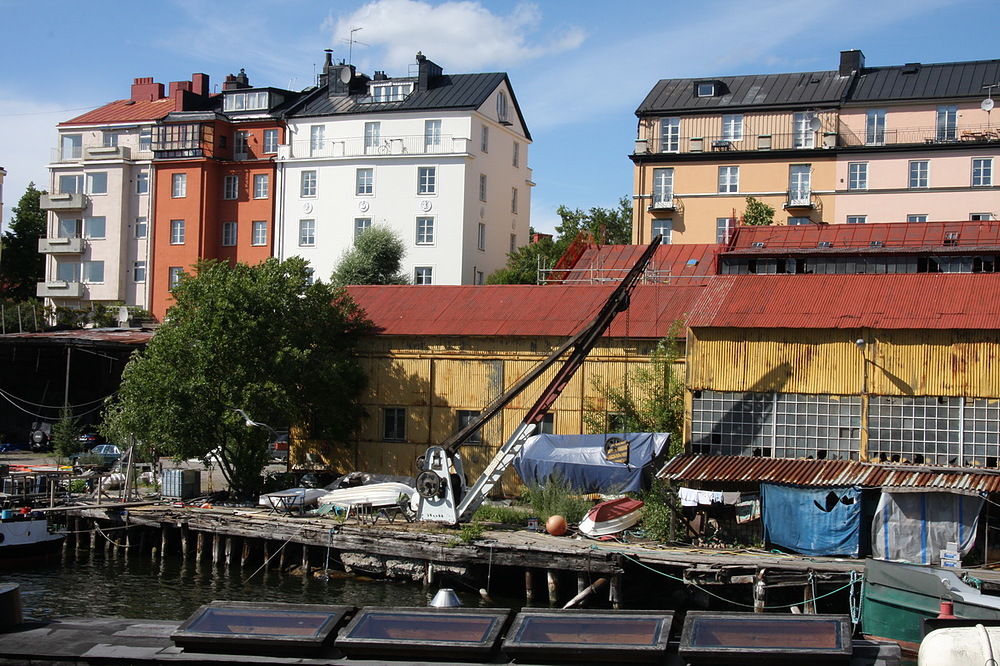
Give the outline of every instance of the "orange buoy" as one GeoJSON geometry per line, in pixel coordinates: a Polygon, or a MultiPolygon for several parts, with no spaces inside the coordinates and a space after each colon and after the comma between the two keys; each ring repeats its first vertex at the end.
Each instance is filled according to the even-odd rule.
{"type": "Polygon", "coordinates": [[[564,517],[560,515],[551,515],[546,523],[546,531],[550,534],[556,536],[560,536],[566,533],[567,529],[567,523],[564,517]]]}

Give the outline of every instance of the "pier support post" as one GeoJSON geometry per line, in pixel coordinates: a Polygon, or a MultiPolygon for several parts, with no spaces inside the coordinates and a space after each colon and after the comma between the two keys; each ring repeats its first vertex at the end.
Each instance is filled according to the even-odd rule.
{"type": "Polygon", "coordinates": [[[167,551],[168,529],[169,529],[164,523],[161,527],[161,532],[160,555],[165,556],[167,551]]]}
{"type": "Polygon", "coordinates": [[[547,580],[549,599],[550,606],[558,603],[558,577],[556,571],[549,569],[547,572],[547,580]]]}
{"type": "Polygon", "coordinates": [[[90,550],[92,554],[96,551],[97,541],[97,530],[96,521],[91,520],[90,524],[91,528],[90,535],[90,550]]]}
{"type": "Polygon", "coordinates": [[[764,580],[766,570],[761,568],[756,575],[753,590],[753,597],[754,613],[760,613],[764,612],[766,605],[766,588],[764,580]]]}
{"type": "Polygon", "coordinates": [[[227,569],[231,566],[232,556],[232,551],[233,541],[234,537],[225,537],[225,553],[224,562],[227,569]]]}
{"type": "Polygon", "coordinates": [[[525,587],[525,595],[526,603],[528,604],[532,603],[534,599],[533,576],[531,569],[525,569],[524,573],[525,587]]]}
{"type": "Polygon", "coordinates": [[[181,559],[184,560],[188,558],[189,552],[189,526],[185,523],[179,524],[180,536],[181,559]]]}
{"type": "Polygon", "coordinates": [[[621,573],[616,573],[611,578],[611,583],[609,591],[609,600],[613,609],[618,610],[622,609],[622,588],[623,582],[621,573]]]}
{"type": "Polygon", "coordinates": [[[302,550],[302,569],[304,577],[308,578],[311,570],[310,565],[310,560],[309,545],[304,543],[302,550]]]}
{"type": "Polygon", "coordinates": [[[589,586],[589,584],[586,575],[582,572],[577,572],[577,593],[578,595],[584,592],[589,586]]]}

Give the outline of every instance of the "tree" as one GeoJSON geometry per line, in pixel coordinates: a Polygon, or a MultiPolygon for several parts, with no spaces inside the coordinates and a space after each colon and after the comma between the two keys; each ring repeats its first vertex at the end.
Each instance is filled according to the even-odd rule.
{"type": "Polygon", "coordinates": [[[64,406],[60,411],[60,416],[58,421],[52,426],[51,435],[51,440],[55,451],[61,457],[66,457],[78,451],[79,447],[77,439],[80,434],[80,426],[78,420],[74,417],[72,409],[64,406]]]}
{"type": "Polygon", "coordinates": [[[3,234],[3,250],[0,256],[0,296],[16,301],[25,301],[35,298],[38,282],[44,278],[44,256],[38,252],[38,239],[45,236],[46,214],[40,207],[40,198],[43,192],[36,189],[33,183],[29,183],[28,187],[17,206],[12,209],[13,216],[8,231],[3,234]]]}
{"type": "Polygon", "coordinates": [[[622,197],[617,208],[592,207],[589,211],[559,206],[557,212],[561,219],[553,239],[545,238],[538,242],[523,246],[508,254],[507,264],[487,277],[487,284],[537,284],[539,263],[544,267],[552,267],[581,233],[595,242],[603,244],[630,244],[632,234],[632,203],[628,197],[622,197]]]}
{"type": "Polygon", "coordinates": [[[356,237],[354,247],[343,255],[334,270],[330,280],[336,285],[371,285],[404,284],[410,283],[407,276],[401,272],[401,262],[405,254],[405,244],[396,232],[386,226],[376,225],[365,230],[356,237]]]}
{"type": "Polygon", "coordinates": [[[751,196],[746,196],[746,209],[742,218],[743,224],[757,226],[762,226],[771,225],[773,222],[775,209],[751,196]]]}
{"type": "Polygon", "coordinates": [[[120,390],[107,404],[101,434],[122,445],[135,438],[145,447],[179,458],[215,456],[234,496],[246,498],[256,496],[272,435],[264,428],[249,427],[235,409],[243,409],[253,420],[276,428],[294,424],[309,429],[311,435],[337,443],[348,443],[364,412],[356,403],[365,383],[365,375],[353,353],[358,339],[370,324],[344,290],[318,281],[310,285],[308,263],[297,257],[280,262],[274,258],[254,266],[209,261],[198,263],[192,276],[184,275],[173,293],[175,304],[145,350],[134,355],[124,370],[120,390]]]}
{"type": "Polygon", "coordinates": [[[679,453],[682,448],[685,384],[674,363],[684,354],[678,338],[681,328],[680,322],[675,322],[666,337],[658,341],[648,363],[638,364],[628,372],[624,386],[610,385],[605,381],[594,380],[592,395],[606,396],[604,405],[590,397],[586,401],[584,419],[587,428],[594,433],[608,432],[608,415],[615,415],[614,432],[662,432],[670,434],[670,454],[679,453]]]}

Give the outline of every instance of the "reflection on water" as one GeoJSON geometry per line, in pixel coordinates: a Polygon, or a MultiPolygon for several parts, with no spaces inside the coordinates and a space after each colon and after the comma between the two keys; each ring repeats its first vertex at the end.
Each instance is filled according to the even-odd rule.
{"type": "MultiPolygon", "coordinates": [[[[169,557],[161,561],[147,557],[107,557],[102,553],[84,553],[66,555],[62,562],[14,572],[0,572],[0,584],[18,583],[25,617],[37,619],[53,619],[65,617],[120,617],[150,619],[183,620],[201,605],[216,600],[352,605],[359,607],[369,605],[391,607],[426,606],[437,589],[414,584],[361,578],[332,572],[330,578],[304,577],[270,570],[214,568],[210,563],[197,563],[169,557]]],[[[466,606],[479,606],[479,597],[456,590],[466,606]]]]}

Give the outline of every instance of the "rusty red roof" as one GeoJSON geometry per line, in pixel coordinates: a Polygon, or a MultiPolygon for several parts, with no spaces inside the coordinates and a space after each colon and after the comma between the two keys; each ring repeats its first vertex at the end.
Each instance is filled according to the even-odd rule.
{"type": "Polygon", "coordinates": [[[885,223],[863,224],[739,226],[725,251],[728,254],[772,254],[803,251],[843,254],[844,250],[898,254],[902,249],[908,253],[946,250],[958,253],[989,247],[995,249],[1000,248],[1000,221],[954,221],[911,223],[885,223]]]}
{"type": "MultiPolygon", "coordinates": [[[[431,285],[371,286],[350,286],[347,290],[384,335],[398,335],[566,337],[576,332],[595,316],[615,288],[614,284],[596,286],[548,285],[544,286],[522,285],[438,286],[431,285]]],[[[649,338],[658,339],[666,336],[674,320],[686,318],[704,287],[700,285],[638,285],[633,292],[629,309],[617,316],[608,333],[611,337],[649,338]]]]}
{"type": "Polygon", "coordinates": [[[915,274],[861,275],[822,274],[812,275],[731,275],[714,277],[705,288],[704,294],[688,320],[690,327],[786,328],[975,329],[1000,329],[1000,274],[960,274],[920,273],[915,274]]]}
{"type": "Polygon", "coordinates": [[[84,125],[94,125],[148,121],[154,121],[165,117],[175,109],[175,100],[169,97],[151,100],[117,100],[64,122],[59,123],[57,127],[84,125]]]}
{"type": "MultiPolygon", "coordinates": [[[[645,282],[673,282],[681,278],[699,278],[714,274],[716,270],[716,254],[724,247],[716,244],[659,245],[647,268],[645,282]]],[[[564,282],[568,284],[579,283],[595,284],[612,280],[620,280],[635,265],[647,247],[642,245],[588,245],[567,273],[564,282]]]]}
{"type": "Polygon", "coordinates": [[[836,460],[786,459],[740,456],[722,456],[683,454],[670,460],[658,473],[658,478],[680,482],[759,482],[800,486],[827,487],[860,486],[873,488],[960,492],[969,494],[1000,491],[1000,471],[994,470],[946,467],[932,467],[836,460]]]}
{"type": "Polygon", "coordinates": [[[142,346],[147,344],[154,334],[154,330],[146,328],[94,328],[92,329],[72,329],[53,331],[18,333],[12,333],[0,336],[0,343],[21,342],[27,342],[43,344],[64,344],[68,343],[96,345],[113,345],[142,346]]]}

